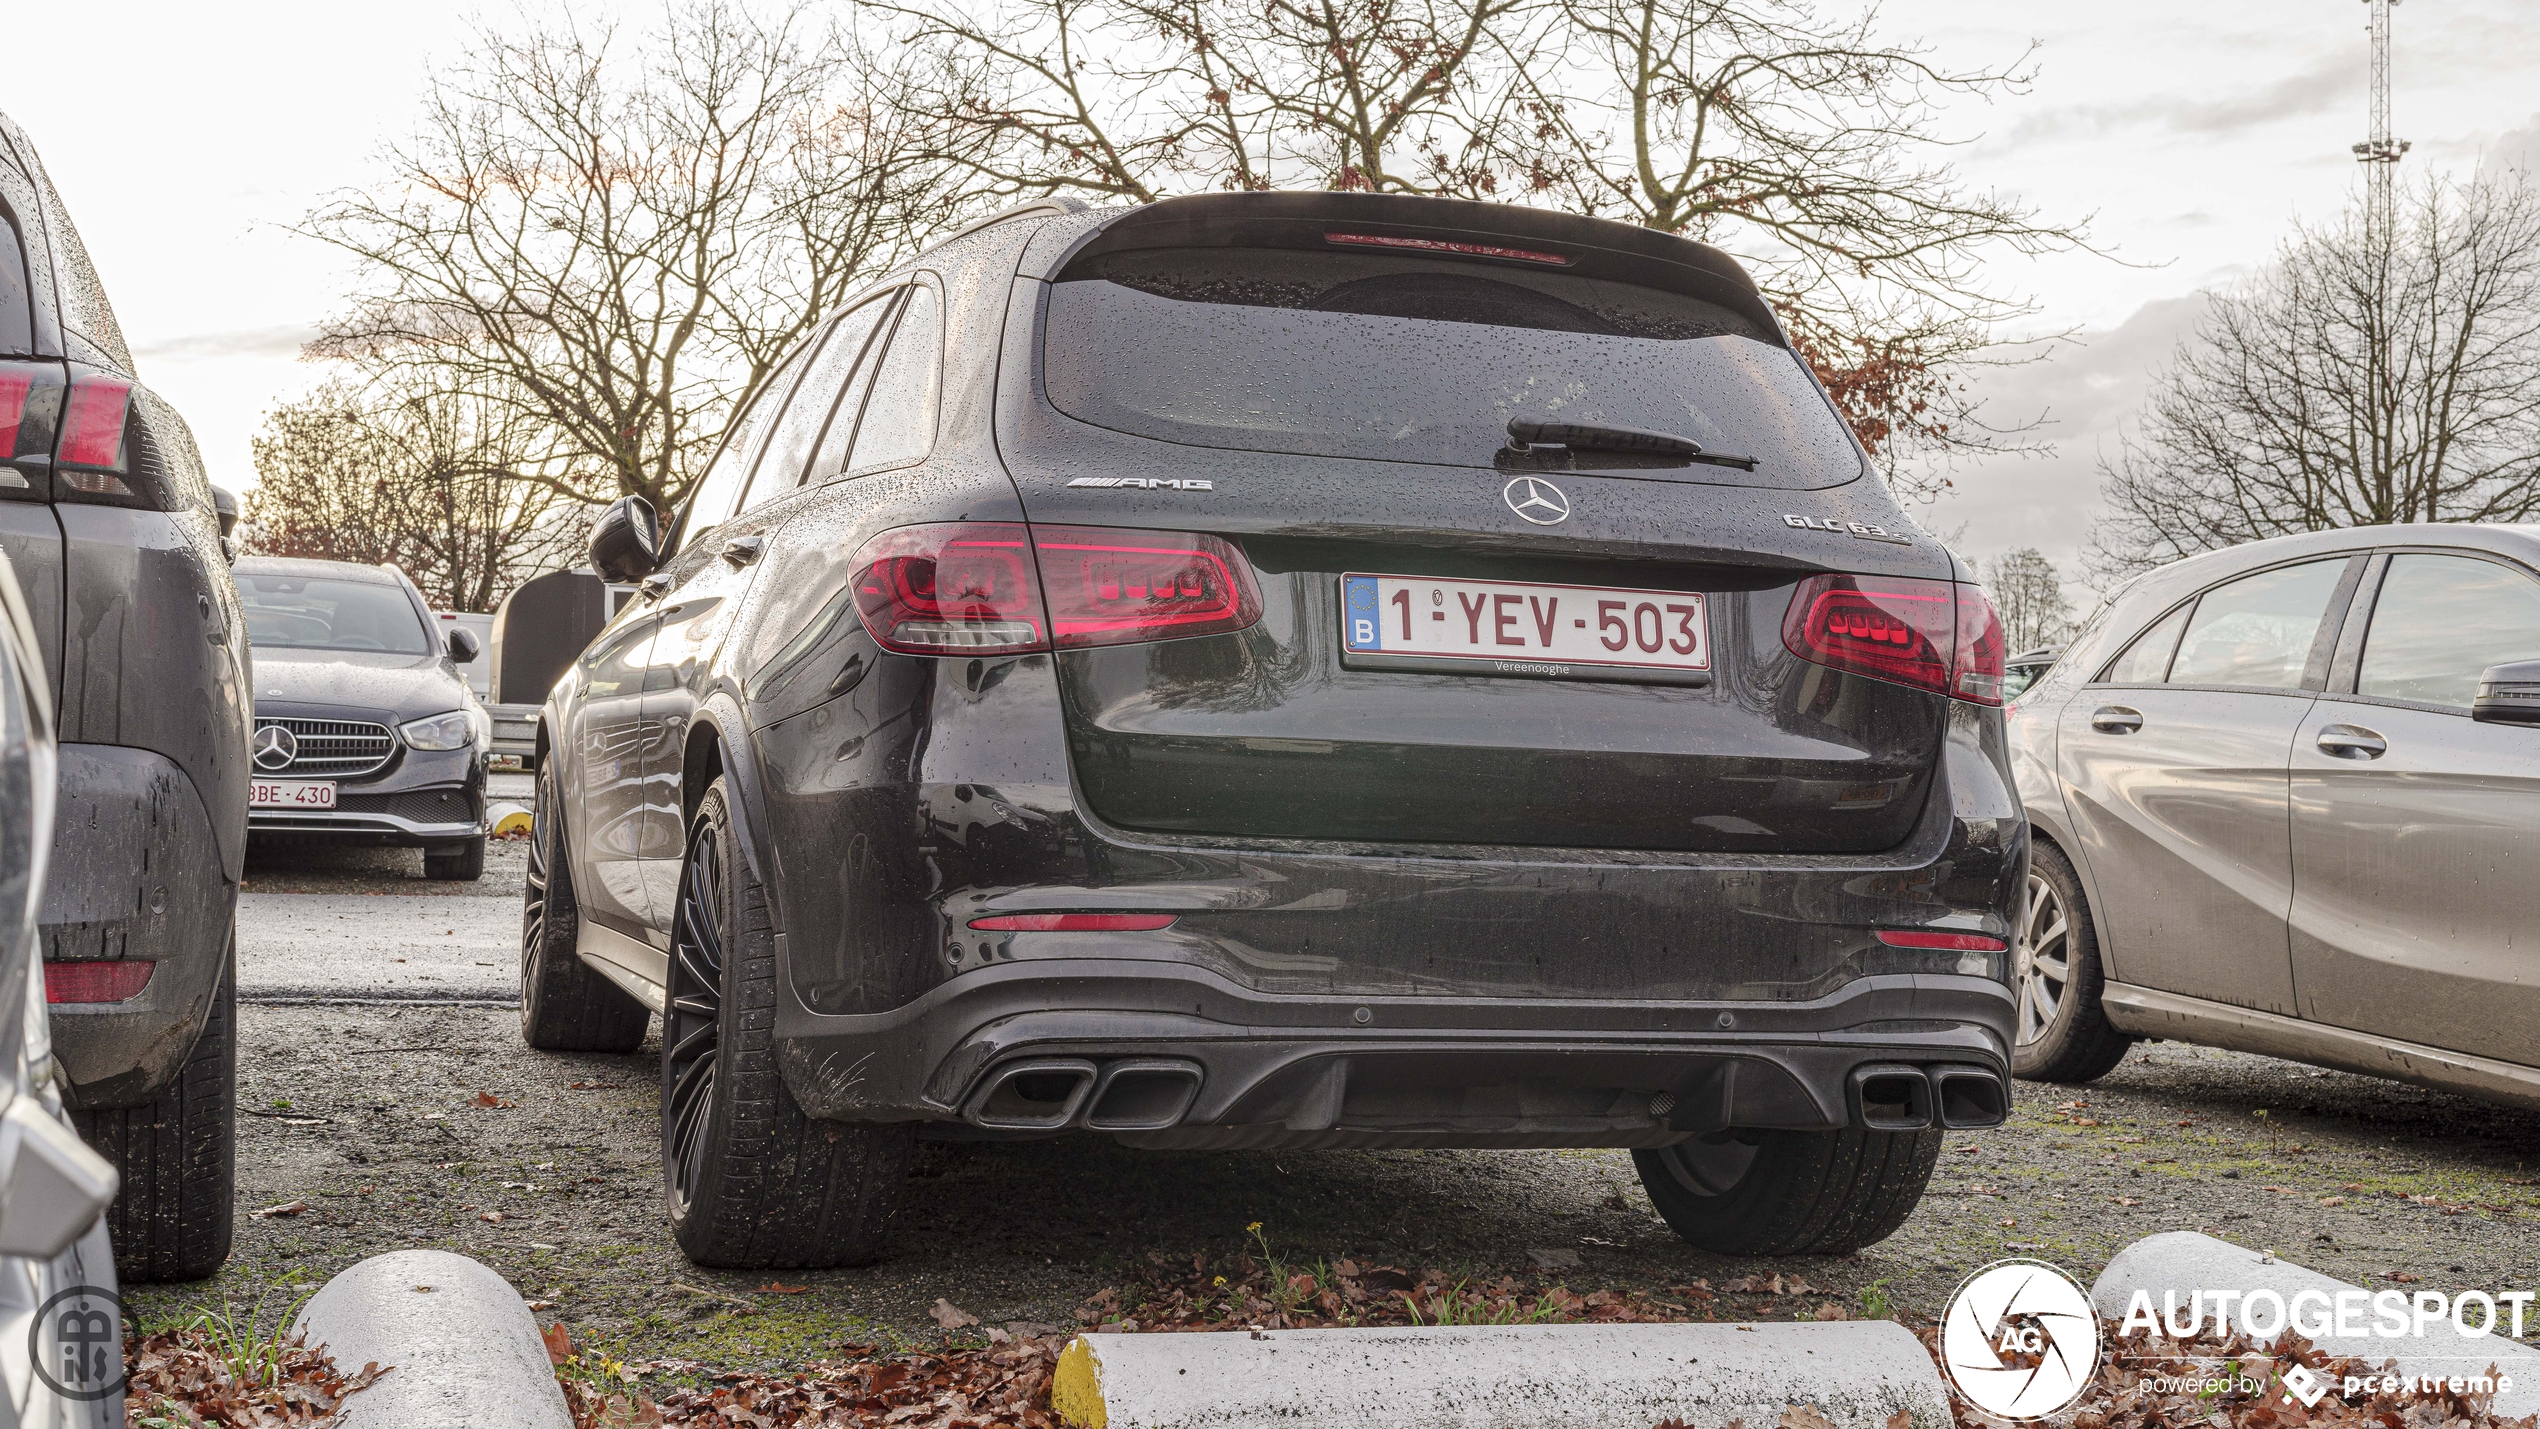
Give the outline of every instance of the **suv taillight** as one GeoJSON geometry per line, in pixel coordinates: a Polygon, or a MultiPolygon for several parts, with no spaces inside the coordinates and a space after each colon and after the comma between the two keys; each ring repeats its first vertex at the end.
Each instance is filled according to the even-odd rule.
{"type": "Polygon", "coordinates": [[[1247,562],[1229,541],[1207,534],[1043,525],[1033,530],[1056,645],[1060,648],[1138,642],[1227,632],[1247,627],[1260,617],[1261,601],[1247,562]]]}
{"type": "Polygon", "coordinates": [[[61,403],[62,374],[54,364],[0,362],[0,462],[25,457],[50,460],[61,403]]]}
{"type": "Polygon", "coordinates": [[[1811,662],[1988,705],[2000,705],[2005,653],[2003,633],[1991,603],[1979,587],[1935,580],[1822,574],[1801,583],[1784,621],[1784,643],[1795,654],[1811,662]]]}
{"type": "Polygon", "coordinates": [[[875,537],[857,554],[852,586],[865,627],[885,649],[901,653],[935,655],[1007,655],[1047,649],[1047,626],[1025,526],[1001,523],[940,523],[900,528],[875,537]]]}
{"type": "MultiPolygon", "coordinates": [[[[132,385],[128,380],[95,373],[80,373],[73,378],[65,407],[56,459],[58,466],[83,468],[100,474],[125,472],[125,431],[132,385]]],[[[81,488],[106,490],[103,486],[81,488]]]]}
{"type": "Polygon", "coordinates": [[[865,626],[883,648],[901,653],[940,655],[1011,655],[1041,650],[1157,640],[1234,631],[1256,622],[1263,607],[1248,565],[1230,541],[1204,534],[1061,526],[1031,528],[1009,523],[941,523],[900,528],[875,537],[855,557],[854,588],[865,626]]]}

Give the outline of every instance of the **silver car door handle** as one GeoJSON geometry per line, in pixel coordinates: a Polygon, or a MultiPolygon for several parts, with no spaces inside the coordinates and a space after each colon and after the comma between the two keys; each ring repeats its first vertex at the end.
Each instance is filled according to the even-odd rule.
{"type": "Polygon", "coordinates": [[[2100,708],[2092,714],[2091,723],[2094,729],[2107,733],[2131,733],[2139,730],[2143,723],[2143,718],[2139,711],[2126,707],[2113,705],[2100,708]]]}
{"type": "Polygon", "coordinates": [[[761,535],[746,535],[733,538],[725,543],[720,553],[723,559],[736,566],[742,566],[752,563],[762,554],[766,538],[761,535]]]}
{"type": "Polygon", "coordinates": [[[2316,737],[2317,747],[2335,757],[2362,760],[2378,758],[2387,751],[2387,741],[2376,732],[2360,726],[2340,724],[2324,727],[2316,737]]]}

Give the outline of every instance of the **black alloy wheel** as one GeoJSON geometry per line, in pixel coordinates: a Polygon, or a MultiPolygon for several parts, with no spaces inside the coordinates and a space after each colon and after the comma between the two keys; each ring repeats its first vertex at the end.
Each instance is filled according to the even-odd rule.
{"type": "Polygon", "coordinates": [[[1724,1255],[1844,1254],[1884,1239],[1895,1231],[1918,1204],[1936,1164],[1944,1132],[1931,1128],[1896,1132],[1851,1128],[1821,1131],[1733,1130],[1666,1147],[1633,1151],[1636,1168],[1653,1206],[1682,1239],[1698,1247],[1724,1255]]]}
{"type": "Polygon", "coordinates": [[[724,964],[721,852],[718,839],[701,822],[682,869],[663,1036],[665,1169],[674,1217],[686,1215],[699,1189],[709,1153],[708,1134],[719,1052],[724,964]]]}
{"type": "Polygon", "coordinates": [[[755,1269],[827,1267],[868,1263],[880,1257],[907,1171],[914,1132],[911,1126],[815,1120],[804,1112],[781,1075],[774,1027],[780,977],[771,908],[737,835],[728,786],[719,778],[706,789],[692,821],[673,924],[663,1043],[662,1147],[671,1234],[691,1260],[703,1265],[755,1269]]]}
{"type": "Polygon", "coordinates": [[[631,1052],[640,1046],[650,1023],[650,1009],[576,956],[580,918],[572,884],[565,822],[553,770],[541,762],[525,872],[520,966],[522,1034],[530,1048],[553,1051],[631,1052]]]}

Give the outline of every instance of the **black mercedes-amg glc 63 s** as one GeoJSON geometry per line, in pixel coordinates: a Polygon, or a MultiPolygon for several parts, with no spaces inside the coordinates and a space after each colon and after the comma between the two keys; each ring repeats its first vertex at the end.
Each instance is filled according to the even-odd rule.
{"type": "Polygon", "coordinates": [[[564,673],[543,710],[523,953],[525,1036],[537,1048],[631,1050],[664,1014],[663,1154],[675,1237],[708,1265],[821,1266],[877,1257],[914,1140],[1096,1133],[1147,1148],[1631,1147],[1655,1206],[1688,1241],[1732,1253],[1839,1252],[1889,1235],[1921,1196],[1945,1128],[1999,1123],[2012,1012],[2003,963],[2027,852],[1999,719],[2002,632],[1970,573],[1906,518],[1738,265],[1713,248],[1631,227],[1501,205],[1359,195],[1243,193],[1104,210],[1048,203],[976,225],[893,273],[812,335],[747,408],[668,532],[632,497],[594,526],[594,566],[641,589],[564,673]]]}

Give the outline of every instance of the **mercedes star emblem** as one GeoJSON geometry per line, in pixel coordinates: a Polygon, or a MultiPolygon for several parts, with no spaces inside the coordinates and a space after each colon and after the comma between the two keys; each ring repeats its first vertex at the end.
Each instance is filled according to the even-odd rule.
{"type": "Polygon", "coordinates": [[[295,761],[298,750],[297,737],[289,730],[279,725],[265,725],[256,729],[251,746],[253,761],[258,768],[270,772],[285,769],[295,761]]]}
{"type": "Polygon", "coordinates": [[[1504,501],[1516,515],[1533,524],[1554,525],[1566,520],[1571,513],[1570,501],[1559,488],[1541,478],[1522,476],[1509,481],[1503,491],[1504,501]]]}

